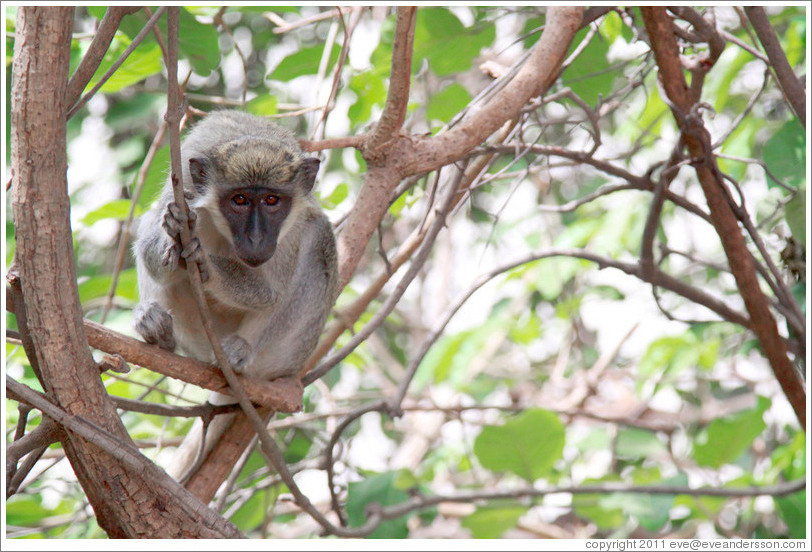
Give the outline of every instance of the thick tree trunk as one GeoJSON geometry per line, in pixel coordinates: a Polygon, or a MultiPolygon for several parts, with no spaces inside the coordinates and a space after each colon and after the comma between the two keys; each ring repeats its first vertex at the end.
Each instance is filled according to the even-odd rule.
{"type": "MultiPolygon", "coordinates": [[[[73,7],[21,7],[18,13],[13,68],[12,101],[12,163],[13,183],[12,200],[16,242],[15,266],[21,282],[29,332],[47,393],[52,401],[74,416],[80,417],[121,439],[122,446],[134,446],[108,397],[89,349],[83,327],[75,276],[67,185],[65,93],[68,80],[69,56],[73,7]]],[[[134,473],[94,444],[68,432],[63,444],[68,458],[97,516],[99,524],[111,537],[194,538],[240,537],[236,528],[209,510],[190,494],[166,484],[172,480],[153,473],[134,473]]]]}

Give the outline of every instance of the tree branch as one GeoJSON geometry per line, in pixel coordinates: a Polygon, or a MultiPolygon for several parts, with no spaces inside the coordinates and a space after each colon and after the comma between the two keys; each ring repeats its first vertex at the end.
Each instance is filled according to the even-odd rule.
{"type": "Polygon", "coordinates": [[[66,105],[73,106],[80,97],[82,92],[90,81],[101,63],[124,16],[134,13],[141,9],[140,7],[128,7],[110,6],[107,10],[95,33],[94,37],[79,65],[70,79],[66,92],[66,105]]]}
{"type": "Polygon", "coordinates": [[[744,9],[770,61],[770,66],[774,71],[779,85],[788,103],[800,121],[804,128],[806,128],[806,93],[802,81],[797,77],[789,64],[785,54],[782,49],[774,30],[770,24],[763,7],[757,6],[745,6],[744,9]]]}
{"type": "MultiPolygon", "coordinates": [[[[92,443],[142,477],[157,483],[177,496],[190,495],[178,483],[140,453],[131,440],[126,441],[98,426],[83,417],[72,415],[52,403],[43,395],[7,376],[6,381],[6,388],[11,398],[28,404],[38,409],[61,426],[92,443]]],[[[243,537],[236,527],[215,513],[200,502],[195,503],[184,500],[176,500],[177,504],[193,518],[198,518],[212,530],[230,538],[239,538],[243,537]]]]}
{"type": "Polygon", "coordinates": [[[779,335],[777,325],[765,296],[761,290],[752,259],[739,226],[737,218],[731,206],[732,202],[712,153],[709,133],[705,127],[688,91],[679,58],[679,51],[670,20],[664,7],[642,7],[641,11],[660,72],[660,79],[666,94],[663,98],[669,105],[682,132],[682,137],[692,158],[696,160],[695,168],[709,207],[714,226],[720,239],[739,290],[750,316],[751,328],[757,336],[772,369],[796,415],[802,428],[806,428],[806,392],[788,356],[786,345],[779,335]]]}
{"type": "Polygon", "coordinates": [[[128,47],[108,70],[100,79],[97,84],[69,109],[66,116],[68,120],[87,103],[119,68],[129,56],[142,41],[156,23],[166,8],[161,6],[156,12],[148,21],[144,27],[133,40],[128,47]]]}

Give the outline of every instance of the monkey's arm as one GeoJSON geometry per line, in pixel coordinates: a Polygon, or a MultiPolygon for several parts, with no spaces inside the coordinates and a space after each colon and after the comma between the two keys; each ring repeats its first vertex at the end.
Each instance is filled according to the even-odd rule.
{"type": "Polygon", "coordinates": [[[202,281],[206,282],[209,278],[205,254],[197,237],[193,236],[185,248],[181,247],[180,238],[181,229],[188,224],[193,230],[197,217],[196,212],[190,209],[188,218],[176,203],[163,198],[158,206],[144,215],[140,223],[139,237],[134,246],[136,257],[142,260],[151,277],[159,283],[167,283],[175,278],[188,276],[179,273],[178,268],[186,268],[188,261],[198,262],[202,281]],[[162,219],[159,228],[158,219],[162,214],[162,219]]]}

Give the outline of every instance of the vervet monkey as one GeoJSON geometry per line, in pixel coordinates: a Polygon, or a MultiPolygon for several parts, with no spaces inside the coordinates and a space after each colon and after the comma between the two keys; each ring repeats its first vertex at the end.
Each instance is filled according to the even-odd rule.
{"type": "MultiPolygon", "coordinates": [[[[233,368],[239,373],[267,380],[297,373],[315,347],[338,291],[336,249],[333,230],[312,191],[320,160],[305,156],[292,132],[270,121],[238,111],[213,112],[193,128],[182,144],[182,176],[184,192],[188,200],[194,236],[183,252],[179,243],[180,227],[187,223],[174,199],[170,181],[151,210],[142,217],[134,247],[141,302],[135,311],[135,327],[145,340],[171,351],[177,348],[187,355],[205,362],[215,362],[212,349],[205,333],[185,269],[187,262],[198,262],[214,329],[233,368]]],[[[210,402],[220,404],[234,401],[213,392],[210,402]]],[[[179,465],[169,469],[176,474],[187,466],[179,465]]]]}

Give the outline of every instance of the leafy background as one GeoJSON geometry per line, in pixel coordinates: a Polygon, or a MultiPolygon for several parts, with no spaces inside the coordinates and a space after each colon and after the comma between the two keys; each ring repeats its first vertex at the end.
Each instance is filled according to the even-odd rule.
{"type": "MultiPolygon", "coordinates": [[[[752,335],[679,298],[665,295],[657,305],[649,287],[623,274],[569,257],[552,257],[518,267],[480,289],[451,322],[420,365],[401,418],[373,412],[357,418],[341,436],[334,466],[351,527],[364,524],[367,503],[400,504],[417,491],[440,493],[576,486],[611,482],[731,488],[774,484],[806,477],[806,442],[752,335]]],[[[391,395],[411,355],[447,307],[481,273],[539,247],[581,247],[620,260],[635,260],[651,196],[638,190],[606,195],[571,210],[544,209],[577,201],[616,181],[595,169],[545,156],[501,156],[438,241],[428,266],[384,325],[335,370],[305,392],[305,415],[277,417],[276,434],[301,485],[316,503],[330,499],[319,461],[338,420],[357,407],[391,395]]],[[[305,20],[328,8],[306,7],[188,7],[181,10],[181,69],[190,105],[203,111],[230,106],[275,118],[307,138],[349,136],[370,129],[385,103],[394,24],[392,9],[366,8],[357,21],[327,123],[318,109],[327,97],[347,27],[331,17],[278,33],[278,23],[305,20]]],[[[165,110],[164,71],[159,44],[151,34],[69,125],[69,179],[79,290],[86,316],[130,335],[131,311],[139,295],[131,258],[115,273],[115,250],[124,221],[147,210],[167,176],[168,147],[161,147],[148,167],[143,162],[165,110]],[[131,193],[140,179],[144,186],[135,203],[131,193]]],[[[637,493],[558,494],[436,505],[381,524],[371,537],[757,537],[806,538],[806,492],[780,497],[731,498],[637,493]]],[[[716,112],[706,123],[715,137],[734,128],[719,148],[721,169],[736,178],[777,263],[790,238],[806,246],[806,132],[788,110],[772,79],[748,112],[746,106],[761,85],[766,67],[746,50],[729,46],[707,78],[704,97],[716,112]]],[[[567,88],[587,106],[600,111],[601,156],[639,174],[668,156],[678,136],[671,115],[659,96],[638,12],[609,13],[578,34],[573,49],[582,48],[551,93],[567,88]]],[[[415,134],[440,132],[492,81],[479,67],[485,61],[506,67],[536,40],[545,15],[542,7],[420,7],[416,21],[408,129],[415,134]]],[[[33,479],[5,504],[8,535],[17,538],[103,538],[58,445],[46,452],[33,479]]],[[[254,537],[318,536],[316,525],[283,500],[286,489],[254,452],[229,495],[217,499],[223,514],[254,537]]],[[[713,229],[667,203],[658,237],[661,245],[683,254],[666,256],[664,266],[691,284],[711,291],[734,307],[741,305],[713,229]]],[[[586,151],[593,129],[573,96],[562,96],[528,119],[526,140],[586,151]]],[[[317,194],[332,220],[339,225],[358,193],[365,162],[352,149],[325,151],[317,194]]],[[[109,394],[171,404],[204,400],[205,393],[137,367],[127,375],[103,374],[109,394]]],[[[128,412],[121,416],[146,455],[164,464],[191,422],[128,412]]],[[[393,204],[380,229],[382,248],[393,249],[420,220],[433,177],[427,174],[393,204]]],[[[806,72],[806,10],[800,5],[768,10],[792,67],[806,72]]],[[[78,8],[70,62],[77,66],[104,7],[78,8]]],[[[143,27],[146,14],[126,16],[97,77],[107,69],[143,27]]],[[[337,304],[348,305],[383,268],[381,259],[371,254],[337,304]]],[[[12,339],[5,350],[8,373],[38,389],[22,349],[12,339]]],[[[720,25],[743,42],[752,43],[732,7],[714,8],[720,25]]],[[[15,8],[6,7],[6,84],[10,84],[15,8]]],[[[683,172],[672,186],[694,201],[700,198],[698,185],[683,172]]],[[[11,440],[18,415],[16,403],[6,400],[6,436],[11,440]]],[[[806,283],[787,274],[797,300],[806,313],[806,283]]],[[[7,206],[5,262],[14,256],[14,231],[7,206]]],[[[354,328],[359,329],[379,307],[375,303],[354,328]]]]}

